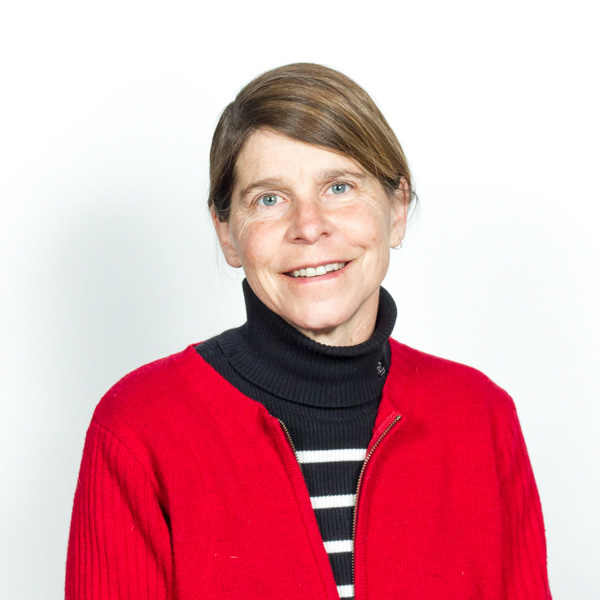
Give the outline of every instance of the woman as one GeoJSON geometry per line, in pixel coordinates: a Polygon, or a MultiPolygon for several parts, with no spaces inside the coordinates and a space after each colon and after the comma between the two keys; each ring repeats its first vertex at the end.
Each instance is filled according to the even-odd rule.
{"type": "Polygon", "coordinates": [[[358,85],[340,73],[318,65],[296,64],[269,71],[248,84],[225,110],[215,131],[210,158],[210,211],[227,263],[244,269],[247,324],[137,370],[116,384],[98,405],[88,433],[75,500],[68,557],[67,598],[88,598],[401,599],[549,599],[541,507],[514,406],[509,396],[476,370],[415,351],[389,338],[396,319],[396,304],[380,285],[388,268],[390,249],[401,245],[413,192],[411,176],[400,144],[372,100],[358,85]]]}

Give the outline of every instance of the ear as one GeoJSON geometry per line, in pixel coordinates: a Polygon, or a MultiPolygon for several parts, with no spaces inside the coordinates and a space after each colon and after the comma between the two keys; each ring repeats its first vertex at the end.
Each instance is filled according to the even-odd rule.
{"type": "Polygon", "coordinates": [[[229,221],[220,221],[213,207],[210,210],[213,224],[223,253],[228,264],[233,267],[238,268],[242,266],[242,265],[237,252],[234,246],[229,221]]]}
{"type": "Polygon", "coordinates": [[[392,204],[391,208],[392,214],[392,227],[390,235],[390,247],[394,248],[401,243],[405,235],[409,204],[410,202],[410,189],[406,179],[402,177],[399,184],[392,197],[392,204]]]}

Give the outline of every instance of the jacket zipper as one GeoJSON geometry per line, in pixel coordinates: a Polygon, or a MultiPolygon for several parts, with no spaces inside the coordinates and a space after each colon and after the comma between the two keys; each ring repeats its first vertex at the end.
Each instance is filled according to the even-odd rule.
{"type": "MultiPolygon", "coordinates": [[[[367,465],[371,457],[383,439],[396,424],[401,420],[402,416],[397,414],[392,421],[381,434],[366,456],[361,469],[358,480],[354,507],[352,533],[352,580],[355,588],[355,551],[356,553],[355,543],[359,501],[359,495],[362,483],[363,475],[367,465]]],[[[356,595],[356,587],[354,591],[356,595]]]]}
{"type": "MultiPolygon", "coordinates": [[[[392,421],[380,435],[367,454],[363,463],[359,476],[357,485],[355,505],[353,514],[352,537],[352,577],[353,585],[355,582],[355,542],[358,511],[358,501],[364,472],[371,457],[384,438],[389,432],[401,419],[401,415],[396,415],[392,421]]],[[[277,419],[281,426],[293,451],[299,466],[300,466],[296,449],[288,429],[284,422],[280,419],[277,419]]]]}
{"type": "Polygon", "coordinates": [[[279,422],[284,432],[293,451],[297,461],[300,467],[300,464],[298,460],[298,455],[290,434],[284,422],[280,419],[278,419],[279,422]]]}

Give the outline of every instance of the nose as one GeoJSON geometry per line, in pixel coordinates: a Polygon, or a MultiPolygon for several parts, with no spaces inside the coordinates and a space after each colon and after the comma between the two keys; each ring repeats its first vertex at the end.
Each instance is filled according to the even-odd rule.
{"type": "Polygon", "coordinates": [[[323,237],[327,237],[331,234],[332,228],[332,224],[327,214],[327,212],[318,199],[311,199],[308,198],[296,200],[288,232],[290,240],[296,243],[314,244],[323,237]]]}

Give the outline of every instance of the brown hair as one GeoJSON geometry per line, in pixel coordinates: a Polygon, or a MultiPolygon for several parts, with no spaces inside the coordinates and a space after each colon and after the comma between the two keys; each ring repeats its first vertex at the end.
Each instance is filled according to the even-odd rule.
{"type": "Polygon", "coordinates": [[[399,187],[403,176],[409,185],[409,201],[414,198],[412,177],[401,145],[384,117],[368,94],[350,78],[337,71],[321,65],[308,63],[297,63],[280,67],[263,73],[245,86],[223,112],[214,132],[210,154],[210,189],[208,203],[215,211],[220,221],[228,221],[237,159],[245,142],[252,133],[261,128],[273,130],[293,139],[327,148],[353,159],[378,180],[389,194],[399,187]]]}

